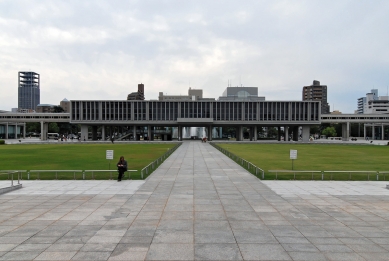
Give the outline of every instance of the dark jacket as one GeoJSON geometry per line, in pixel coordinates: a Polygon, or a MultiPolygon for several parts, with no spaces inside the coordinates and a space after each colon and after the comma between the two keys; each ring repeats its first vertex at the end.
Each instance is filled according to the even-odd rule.
{"type": "Polygon", "coordinates": [[[120,160],[117,164],[118,170],[120,170],[127,171],[128,165],[127,167],[127,162],[125,159],[122,163],[120,160]],[[119,165],[123,165],[124,166],[119,166],[119,165]]]}

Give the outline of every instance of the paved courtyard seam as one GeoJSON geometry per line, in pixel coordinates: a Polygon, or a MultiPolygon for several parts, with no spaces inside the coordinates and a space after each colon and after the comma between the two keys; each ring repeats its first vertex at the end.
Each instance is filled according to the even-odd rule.
{"type": "Polygon", "coordinates": [[[121,182],[107,181],[30,181],[22,189],[0,196],[0,260],[387,260],[389,249],[389,197],[383,183],[369,182],[261,181],[207,143],[195,141],[186,141],[144,181],[125,180],[121,182]]]}

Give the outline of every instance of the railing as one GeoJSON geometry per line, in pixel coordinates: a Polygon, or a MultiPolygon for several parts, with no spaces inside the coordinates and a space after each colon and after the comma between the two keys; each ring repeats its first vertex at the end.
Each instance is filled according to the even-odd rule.
{"type": "MultiPolygon", "coordinates": [[[[8,175],[8,181],[11,177],[11,173],[18,173],[18,181],[19,179],[23,180],[23,175],[25,175],[28,180],[33,179],[34,175],[36,180],[40,180],[42,174],[48,174],[52,173],[52,174],[57,181],[62,174],[67,174],[68,177],[70,172],[74,180],[80,179],[84,180],[88,178],[90,172],[91,178],[89,179],[96,179],[96,173],[109,173],[109,179],[113,179],[113,173],[117,173],[117,170],[0,170],[0,173],[5,172],[4,175],[8,175]]],[[[141,179],[145,178],[149,175],[165,160],[183,143],[178,143],[177,145],[170,149],[164,154],[160,157],[149,164],[141,170],[141,179]]],[[[127,170],[128,174],[128,179],[131,179],[131,174],[136,172],[139,170],[127,170]]]]}
{"type": "MultiPolygon", "coordinates": [[[[97,172],[99,173],[104,172],[109,172],[110,174],[110,180],[114,179],[112,177],[112,172],[118,173],[117,172],[117,170],[85,170],[83,173],[83,179],[87,178],[86,177],[87,173],[91,173],[92,174],[91,179],[95,179],[95,177],[94,173],[97,172]]],[[[129,171],[128,180],[132,179],[131,178],[131,174],[129,173],[133,172],[137,172],[137,170],[127,170],[128,173],[129,171]]]]}
{"type": "Polygon", "coordinates": [[[20,180],[21,172],[19,171],[0,171],[0,176],[3,175],[8,175],[8,180],[11,180],[11,186],[10,188],[0,189],[0,193],[2,193],[6,192],[5,190],[14,189],[16,187],[21,187],[20,180]],[[17,174],[17,185],[14,185],[14,175],[17,174]]]}
{"type": "Polygon", "coordinates": [[[22,173],[24,173],[28,170],[0,170],[0,174],[3,175],[8,175],[7,180],[12,180],[12,174],[18,173],[18,178],[22,179],[22,173]]]}
{"type": "Polygon", "coordinates": [[[73,173],[73,177],[75,181],[76,179],[76,173],[81,173],[84,171],[80,170],[31,170],[27,171],[27,179],[30,180],[30,176],[36,173],[37,177],[37,178],[35,179],[40,180],[40,174],[43,173],[55,173],[55,180],[58,180],[58,173],[73,173]]]}
{"type": "MultiPolygon", "coordinates": [[[[381,180],[386,181],[386,174],[389,174],[389,171],[312,171],[290,170],[269,170],[268,173],[275,173],[275,178],[277,181],[279,174],[285,174],[289,175],[293,174],[293,180],[296,180],[296,174],[301,176],[305,176],[309,175],[311,178],[311,180],[338,180],[342,175],[343,179],[341,180],[352,180],[352,174],[357,174],[360,176],[366,173],[367,181],[373,180],[377,180],[377,181],[381,180]],[[371,179],[372,175],[375,178],[371,179]]],[[[305,181],[308,178],[304,178],[305,181]]],[[[356,179],[359,180],[361,179],[356,179]]]]}
{"type": "MultiPolygon", "coordinates": [[[[3,172],[8,172],[8,180],[10,179],[11,172],[17,172],[19,176],[20,179],[23,180],[23,175],[25,175],[27,180],[33,179],[40,180],[41,178],[41,174],[46,174],[46,178],[48,174],[52,174],[54,176],[54,180],[58,180],[59,179],[59,175],[64,174],[72,174],[72,176],[74,180],[81,179],[83,180],[88,179],[88,173],[91,173],[91,178],[92,180],[96,178],[95,172],[102,173],[110,173],[110,179],[112,179],[112,173],[117,173],[117,170],[18,170],[14,171],[10,170],[1,170],[0,173],[3,172]]],[[[126,170],[130,173],[132,172],[136,172],[139,170],[126,170]]],[[[127,179],[131,179],[131,174],[129,174],[129,178],[127,179]]]]}
{"type": "Polygon", "coordinates": [[[170,149],[168,149],[168,151],[160,157],[149,164],[141,170],[141,179],[144,179],[148,177],[153,171],[157,169],[159,165],[163,163],[179,146],[181,146],[182,143],[178,143],[177,145],[170,149]]]}
{"type": "Polygon", "coordinates": [[[260,175],[263,180],[264,178],[264,170],[260,168],[248,161],[232,153],[225,149],[224,149],[212,142],[209,143],[209,144],[233,160],[244,168],[251,173],[258,177],[258,179],[260,175]]]}

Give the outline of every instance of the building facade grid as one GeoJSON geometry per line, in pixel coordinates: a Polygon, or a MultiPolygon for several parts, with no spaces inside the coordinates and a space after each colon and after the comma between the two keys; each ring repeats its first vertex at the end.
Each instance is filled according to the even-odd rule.
{"type": "Polygon", "coordinates": [[[320,101],[274,101],[252,102],[192,101],[169,102],[165,101],[71,101],[71,122],[87,122],[100,121],[104,122],[117,121],[133,121],[172,122],[176,121],[180,118],[191,119],[211,119],[215,122],[222,121],[244,121],[248,122],[257,121],[267,122],[288,121],[320,121],[321,113],[320,101]]]}

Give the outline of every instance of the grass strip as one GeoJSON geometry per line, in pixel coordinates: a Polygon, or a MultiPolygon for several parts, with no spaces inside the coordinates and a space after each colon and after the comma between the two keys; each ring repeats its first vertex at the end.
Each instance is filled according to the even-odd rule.
{"type": "MultiPolygon", "coordinates": [[[[117,177],[116,164],[120,156],[124,156],[128,163],[128,169],[138,171],[135,173],[131,173],[131,179],[140,179],[140,170],[172,148],[177,144],[175,143],[169,143],[157,144],[153,143],[147,144],[123,144],[118,143],[114,144],[45,144],[39,145],[33,144],[0,146],[0,170],[109,170],[113,170],[113,178],[117,177]],[[114,150],[114,160],[106,160],[106,150],[114,150]]],[[[105,172],[103,173],[96,173],[95,179],[110,179],[110,173],[105,172]]],[[[39,179],[55,179],[55,173],[41,173],[39,179]]],[[[74,173],[62,173],[57,179],[74,179],[74,173]]],[[[36,179],[36,174],[30,175],[30,179],[36,179]]],[[[83,178],[78,173],[76,179],[83,178]]],[[[5,179],[8,177],[1,175],[0,179],[5,179]]],[[[87,175],[87,179],[91,179],[91,175],[87,175]]],[[[128,178],[128,172],[126,172],[126,178],[128,178]]]]}

